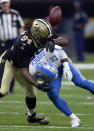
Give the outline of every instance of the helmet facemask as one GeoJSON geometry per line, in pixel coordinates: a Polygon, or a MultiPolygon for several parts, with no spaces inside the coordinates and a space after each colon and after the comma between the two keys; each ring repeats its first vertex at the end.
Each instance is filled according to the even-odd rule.
{"type": "Polygon", "coordinates": [[[36,43],[37,44],[35,44],[37,48],[41,48],[45,46],[47,41],[52,35],[52,29],[49,23],[48,24],[45,20],[41,19],[36,19],[33,23],[31,28],[31,32],[34,39],[36,43]]]}

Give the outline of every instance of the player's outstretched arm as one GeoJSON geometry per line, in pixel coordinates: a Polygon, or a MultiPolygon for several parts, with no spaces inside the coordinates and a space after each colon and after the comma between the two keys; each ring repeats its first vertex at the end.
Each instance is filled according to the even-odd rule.
{"type": "Polygon", "coordinates": [[[68,40],[66,40],[63,36],[59,36],[61,37],[58,37],[54,39],[53,39],[57,46],[58,45],[62,47],[64,47],[68,45],[69,44],[68,40]]]}
{"type": "Polygon", "coordinates": [[[49,85],[46,83],[39,84],[30,74],[28,68],[21,68],[20,70],[23,77],[30,83],[34,86],[38,88],[38,89],[42,91],[47,92],[54,87],[47,86],[49,85]]]}
{"type": "Polygon", "coordinates": [[[59,45],[59,46],[63,47],[67,46],[69,42],[64,38],[64,37],[60,36],[55,38],[50,38],[46,44],[45,49],[46,47],[46,51],[48,51],[52,53],[54,50],[55,45],[59,45]]]}
{"type": "Polygon", "coordinates": [[[66,52],[63,50],[61,50],[62,57],[61,62],[63,65],[63,72],[65,79],[68,79],[66,80],[71,81],[72,79],[72,73],[69,66],[68,62],[68,58],[66,52]]]}
{"type": "Polygon", "coordinates": [[[36,87],[38,87],[38,83],[37,82],[30,74],[28,68],[21,68],[20,70],[23,77],[30,83],[36,87]]]}
{"type": "Polygon", "coordinates": [[[69,81],[73,80],[72,79],[72,73],[68,64],[68,59],[66,58],[64,59],[61,60],[61,61],[63,65],[63,72],[65,79],[67,79],[69,81]]]}

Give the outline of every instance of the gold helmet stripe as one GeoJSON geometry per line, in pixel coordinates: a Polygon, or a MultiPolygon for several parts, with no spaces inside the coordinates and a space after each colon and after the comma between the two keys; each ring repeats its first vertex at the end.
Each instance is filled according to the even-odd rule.
{"type": "Polygon", "coordinates": [[[40,19],[36,19],[46,25],[50,33],[51,36],[52,34],[52,32],[50,27],[48,23],[47,24],[44,20],[40,19]]]}

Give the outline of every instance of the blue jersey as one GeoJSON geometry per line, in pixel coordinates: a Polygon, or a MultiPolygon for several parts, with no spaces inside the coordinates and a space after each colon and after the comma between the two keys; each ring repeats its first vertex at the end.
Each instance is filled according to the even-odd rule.
{"type": "Polygon", "coordinates": [[[49,80],[57,79],[56,78],[58,74],[58,68],[59,68],[61,64],[61,60],[67,58],[67,56],[65,52],[63,52],[65,51],[61,49],[59,45],[58,47],[55,48],[53,52],[54,53],[48,52],[47,52],[45,48],[41,50],[39,50],[36,54],[34,59],[32,60],[31,61],[29,67],[29,71],[31,75],[38,79],[40,78],[44,80],[44,79],[46,80],[50,79],[49,80]],[[46,78],[49,77],[48,79],[46,78]]]}

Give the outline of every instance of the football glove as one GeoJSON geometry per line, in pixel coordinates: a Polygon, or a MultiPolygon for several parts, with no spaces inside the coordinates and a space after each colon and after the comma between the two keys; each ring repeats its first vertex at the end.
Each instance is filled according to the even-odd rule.
{"type": "Polygon", "coordinates": [[[47,52],[48,52],[48,51],[52,53],[54,50],[55,44],[54,40],[51,40],[47,42],[45,47],[47,52]]]}
{"type": "Polygon", "coordinates": [[[71,71],[68,65],[68,62],[64,62],[63,66],[64,66],[63,70],[64,78],[68,80],[69,81],[71,81],[73,76],[71,71]]]}
{"type": "Polygon", "coordinates": [[[48,83],[44,82],[44,83],[38,85],[38,89],[42,91],[47,92],[53,88],[54,87],[49,86],[48,83]]]}

